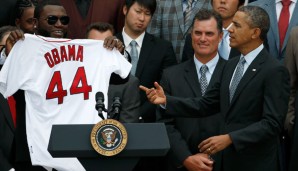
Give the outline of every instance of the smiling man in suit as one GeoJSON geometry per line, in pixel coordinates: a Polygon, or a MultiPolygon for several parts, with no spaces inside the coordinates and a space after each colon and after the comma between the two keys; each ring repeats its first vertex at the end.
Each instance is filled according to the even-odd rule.
{"type": "MultiPolygon", "coordinates": [[[[223,34],[223,38],[220,43],[219,46],[219,53],[222,58],[226,60],[227,60],[240,55],[240,52],[235,48],[231,48],[229,45],[230,41],[229,40],[229,34],[228,30],[231,26],[232,24],[232,20],[239,7],[243,6],[245,0],[211,0],[211,5],[212,3],[213,10],[220,14],[222,18],[223,22],[223,28],[222,26],[223,34]]],[[[191,37],[192,36],[188,35],[185,41],[185,45],[183,50],[182,61],[184,61],[192,58],[193,50],[193,48],[191,44],[191,37]]]]}
{"type": "MultiPolygon", "coordinates": [[[[222,20],[219,14],[213,11],[205,10],[200,10],[195,16],[191,31],[192,45],[194,52],[191,59],[185,62],[169,68],[164,71],[161,82],[166,94],[179,97],[202,97],[206,91],[206,89],[210,89],[214,83],[220,80],[222,71],[226,62],[226,61],[218,55],[218,45],[222,38],[222,20]]],[[[201,153],[197,147],[200,142],[209,137],[219,134],[220,127],[223,122],[223,117],[219,114],[204,118],[179,118],[167,117],[163,115],[163,109],[159,107],[157,113],[161,115],[161,121],[165,121],[171,147],[170,151],[167,156],[167,171],[199,169],[201,167],[207,170],[212,170],[212,165],[203,163],[210,160],[201,153]],[[196,164],[196,160],[200,163],[203,165],[196,164]]],[[[215,170],[220,166],[221,162],[220,155],[212,156],[215,161],[213,168],[215,170]]]]}
{"type": "Polygon", "coordinates": [[[231,47],[237,48],[242,54],[240,58],[234,58],[228,61],[223,71],[221,80],[214,85],[202,98],[188,98],[188,99],[169,96],[165,96],[162,87],[155,83],[156,89],[152,88],[141,87],[146,93],[148,98],[152,103],[166,105],[166,114],[178,117],[201,117],[210,115],[219,112],[224,116],[224,122],[221,128],[220,135],[211,137],[199,144],[200,151],[209,154],[213,154],[222,151],[222,166],[221,170],[228,171],[262,171],[266,170],[275,171],[279,171],[279,158],[278,153],[279,139],[279,135],[283,127],[284,119],[287,112],[290,91],[289,80],[289,74],[286,68],[270,55],[264,47],[263,42],[269,29],[269,16],[262,8],[254,6],[246,6],[239,8],[233,19],[233,26],[229,29],[230,35],[230,43],[231,47]]]}
{"type": "MultiPolygon", "coordinates": [[[[124,41],[126,51],[130,54],[132,66],[131,74],[135,76],[140,80],[140,84],[147,86],[152,87],[154,81],[160,81],[163,69],[164,69],[172,65],[176,64],[175,55],[173,48],[170,42],[157,38],[150,34],[146,32],[146,29],[156,8],[156,0],[126,0],[123,10],[125,17],[125,25],[122,32],[116,35],[123,43],[124,41]]],[[[156,118],[155,114],[156,110],[155,106],[151,104],[147,101],[145,93],[141,91],[141,116],[144,122],[155,122],[156,118]]]]}

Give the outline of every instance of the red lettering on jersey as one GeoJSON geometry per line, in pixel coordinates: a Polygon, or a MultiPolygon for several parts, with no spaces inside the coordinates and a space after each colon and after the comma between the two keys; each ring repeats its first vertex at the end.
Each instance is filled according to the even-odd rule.
{"type": "Polygon", "coordinates": [[[47,52],[44,56],[47,62],[47,63],[51,69],[54,65],[55,65],[53,60],[49,52],[47,52]]]}
{"type": "Polygon", "coordinates": [[[60,48],[61,62],[68,61],[67,55],[66,51],[65,46],[61,46],[60,48]]]}
{"type": "Polygon", "coordinates": [[[66,46],[62,46],[60,47],[60,51],[56,48],[53,49],[49,52],[45,53],[44,57],[45,57],[46,60],[49,67],[51,68],[58,64],[62,62],[69,61],[76,61],[83,62],[83,46],[79,45],[70,45],[66,46]],[[68,55],[67,53],[68,51],[68,55]]]}
{"type": "Polygon", "coordinates": [[[81,46],[78,46],[77,56],[76,61],[84,62],[83,61],[83,46],[79,45],[81,46]]]}
{"type": "Polygon", "coordinates": [[[57,49],[56,48],[51,50],[55,65],[59,64],[60,62],[60,57],[57,49]]]}
{"type": "Polygon", "coordinates": [[[75,56],[75,45],[70,46],[72,45],[68,45],[68,55],[70,62],[71,60],[75,61],[76,57],[75,56]]]}

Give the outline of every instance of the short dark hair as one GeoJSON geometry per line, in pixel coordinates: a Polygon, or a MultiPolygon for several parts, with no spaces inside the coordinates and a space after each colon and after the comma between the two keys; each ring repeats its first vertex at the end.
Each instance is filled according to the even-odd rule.
{"type": "Polygon", "coordinates": [[[19,0],[16,2],[15,11],[15,18],[16,18],[20,19],[22,16],[25,9],[31,7],[36,7],[38,3],[37,0],[19,0]]]}
{"type": "Polygon", "coordinates": [[[259,28],[261,31],[260,38],[261,40],[265,40],[267,36],[267,33],[270,27],[270,21],[268,13],[263,9],[261,7],[255,6],[242,6],[244,7],[240,7],[238,11],[245,13],[247,16],[248,25],[252,28],[259,28]]]}
{"type": "Polygon", "coordinates": [[[193,27],[195,20],[201,21],[205,20],[209,20],[209,19],[213,18],[215,19],[217,24],[217,28],[220,33],[222,32],[223,23],[222,22],[222,18],[216,11],[212,10],[204,9],[202,9],[198,11],[195,16],[193,20],[192,27],[193,27]]]}
{"type": "Polygon", "coordinates": [[[18,28],[14,26],[6,25],[8,26],[4,26],[0,27],[0,41],[2,41],[3,37],[4,39],[5,34],[10,32],[13,31],[18,30],[18,28]]]}
{"type": "Polygon", "coordinates": [[[111,34],[114,34],[114,29],[112,25],[108,23],[102,22],[95,22],[97,23],[93,23],[87,27],[86,36],[87,38],[89,33],[89,32],[94,29],[95,30],[99,31],[100,32],[104,32],[109,30],[113,33],[111,34]]]}
{"type": "Polygon", "coordinates": [[[156,9],[156,0],[126,0],[125,4],[127,8],[128,12],[130,8],[134,3],[138,3],[141,6],[149,10],[151,14],[151,16],[153,15],[156,9]]]}
{"type": "Polygon", "coordinates": [[[45,6],[49,5],[53,5],[62,6],[62,5],[59,0],[43,0],[39,2],[36,7],[34,11],[34,18],[39,19],[40,17],[40,15],[43,10],[45,6]]]}
{"type": "MultiPolygon", "coordinates": [[[[239,4],[238,2],[238,8],[242,5],[244,5],[245,1],[246,0],[238,0],[239,4]]],[[[211,0],[211,5],[213,5],[213,0],[211,0]]]]}

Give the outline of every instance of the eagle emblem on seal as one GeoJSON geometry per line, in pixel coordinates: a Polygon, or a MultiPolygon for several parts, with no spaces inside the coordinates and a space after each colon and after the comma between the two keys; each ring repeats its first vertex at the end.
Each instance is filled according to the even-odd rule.
{"type": "Polygon", "coordinates": [[[116,142],[117,144],[118,138],[116,138],[116,136],[117,132],[114,130],[110,128],[107,128],[105,129],[101,132],[103,140],[103,144],[107,146],[105,147],[109,147],[109,148],[114,146],[115,144],[116,142]]]}

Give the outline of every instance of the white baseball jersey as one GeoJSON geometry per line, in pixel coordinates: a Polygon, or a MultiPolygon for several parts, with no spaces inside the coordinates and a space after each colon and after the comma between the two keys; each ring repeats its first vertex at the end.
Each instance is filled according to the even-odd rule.
{"type": "MultiPolygon", "coordinates": [[[[77,40],[46,38],[44,37],[26,34],[25,39],[17,42],[8,57],[0,73],[0,91],[6,97],[10,96],[20,89],[25,90],[26,110],[26,127],[27,137],[31,160],[33,165],[38,165],[55,168],[60,171],[78,171],[85,170],[76,158],[52,158],[50,154],[47,150],[52,124],[94,124],[101,120],[95,108],[95,94],[100,91],[103,92],[106,100],[109,81],[111,73],[115,72],[124,78],[129,74],[131,66],[117,50],[109,51],[103,47],[103,41],[87,40],[77,40]]],[[[107,99],[104,104],[107,106],[107,99]]]]}

